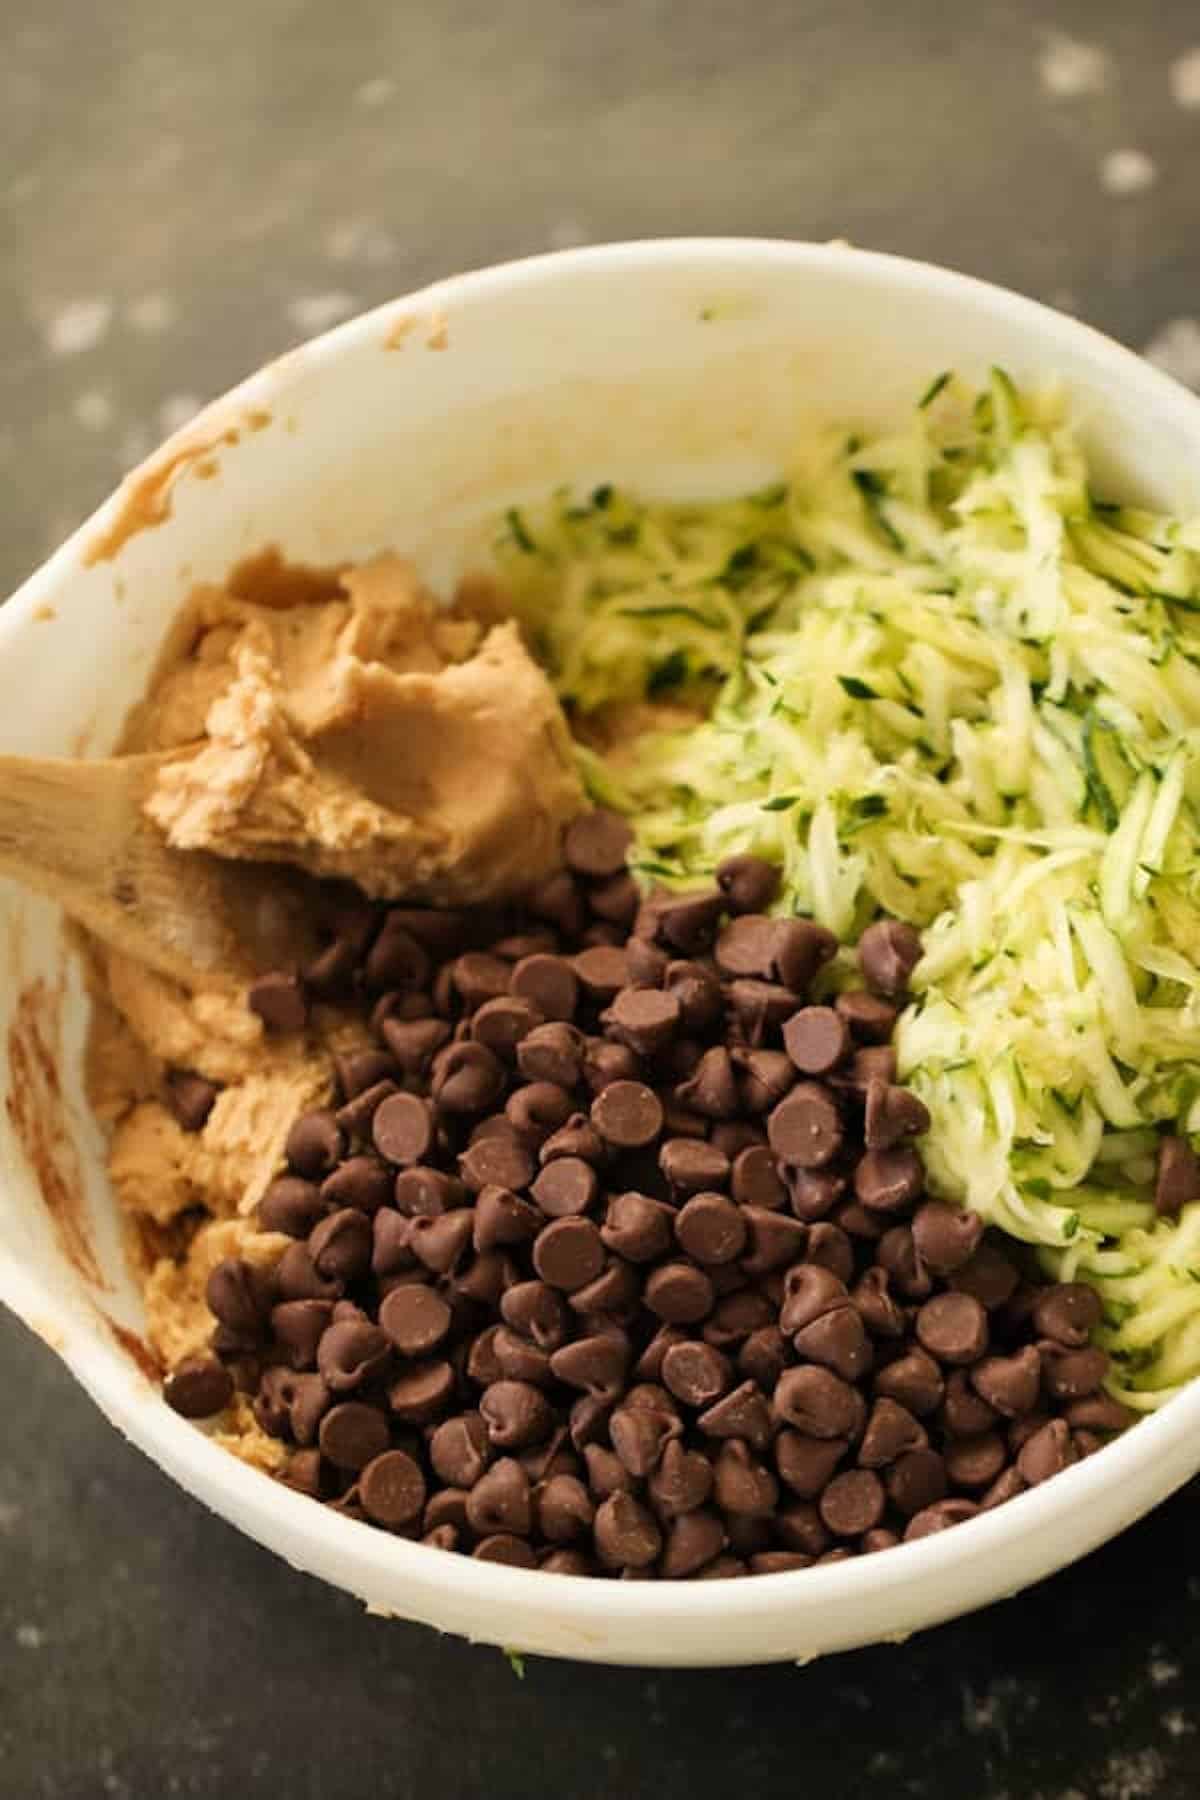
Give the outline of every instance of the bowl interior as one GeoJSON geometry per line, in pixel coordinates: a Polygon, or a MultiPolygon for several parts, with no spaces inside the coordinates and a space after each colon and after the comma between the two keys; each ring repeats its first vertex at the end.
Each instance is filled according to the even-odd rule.
{"type": "MultiPolygon", "coordinates": [[[[576,252],[453,280],[356,321],[264,369],[160,450],[0,613],[0,741],[7,752],[103,755],[144,686],[173,612],[195,582],[222,576],[240,557],[275,543],[292,559],[329,564],[392,546],[411,553],[434,584],[448,585],[486,518],[561,483],[627,482],[656,493],[725,493],[779,474],[799,433],[820,420],[876,428],[902,417],[932,375],[949,366],[975,378],[999,362],[1019,381],[1059,376],[1067,383],[1101,485],[1173,507],[1200,505],[1200,404],[1124,350],[1072,321],[962,277],[841,247],[686,241],[576,252]]],[[[977,1527],[880,1559],[890,1570],[846,1567],[666,1593],[535,1577],[431,1554],[323,1513],[228,1459],[164,1408],[138,1366],[139,1299],[126,1270],[97,1130],[80,1088],[86,995],[52,908],[0,885],[0,925],[11,977],[0,989],[5,1107],[0,1113],[0,1293],[67,1359],[116,1421],[197,1493],[293,1559],[387,1607],[494,1640],[616,1660],[731,1661],[804,1654],[901,1630],[1002,1593],[1076,1555],[1184,1479],[1195,1463],[1165,1428],[1187,1395],[1145,1431],[1161,1448],[1147,1480],[1034,1554],[1000,1514],[979,1523],[1016,1542],[981,1575],[930,1584],[921,1573],[963,1563],[949,1545],[977,1527]],[[827,1576],[858,1599],[834,1624],[827,1576]]],[[[1110,1486],[1133,1438],[1071,1474],[1079,1496],[1110,1486]]]]}

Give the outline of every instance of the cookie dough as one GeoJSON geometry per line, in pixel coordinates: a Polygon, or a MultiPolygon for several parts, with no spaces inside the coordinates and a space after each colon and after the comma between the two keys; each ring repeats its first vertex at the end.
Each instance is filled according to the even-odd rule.
{"type": "MultiPolygon", "coordinates": [[[[515,625],[489,614],[438,612],[405,562],[391,555],[339,573],[293,570],[270,554],[218,585],[198,589],[175,626],[157,676],[128,723],[124,751],[180,750],[152,794],[149,810],[174,844],[229,856],[296,863],[319,875],[351,878],[374,895],[465,903],[509,896],[559,866],[563,827],[584,805],[565,721],[546,679],[525,650],[515,625]]],[[[256,1229],[256,1202],[280,1166],[289,1125],[332,1094],[332,1056],[364,1042],[363,1024],[317,1005],[303,1034],[274,1038],[242,1000],[219,991],[192,991],[93,943],[95,1008],[88,1059],[89,1089],[95,1113],[110,1130],[109,1171],[145,1294],[148,1343],[166,1367],[205,1346],[213,1328],[203,1289],[212,1267],[225,1256],[273,1262],[288,1241],[256,1229]],[[179,1069],[203,1076],[219,1089],[202,1128],[188,1131],[169,1103],[167,1075],[179,1069]]],[[[260,1467],[277,1468],[283,1448],[261,1432],[240,1395],[217,1424],[220,1441],[260,1467]]]]}
{"type": "Polygon", "coordinates": [[[343,573],[336,596],[283,610],[211,591],[198,602],[198,637],[185,666],[164,689],[159,725],[181,711],[191,724],[205,701],[202,744],[162,770],[147,809],[175,846],[234,858],[294,863],[319,876],[348,878],[374,897],[464,903],[512,897],[557,867],[563,826],[584,805],[566,723],[547,679],[529,655],[514,621],[485,628],[473,619],[439,615],[407,563],[390,555],[343,573]]]}

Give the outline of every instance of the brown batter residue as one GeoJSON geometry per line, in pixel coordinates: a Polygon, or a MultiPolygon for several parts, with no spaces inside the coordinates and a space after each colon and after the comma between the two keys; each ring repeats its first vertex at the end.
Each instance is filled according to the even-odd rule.
{"type": "Polygon", "coordinates": [[[108,1289],[91,1244],[84,1208],[82,1172],[65,1113],[58,1069],[62,1062],[59,1025],[62,991],[39,977],[21,992],[8,1036],[9,1090],[5,1104],[12,1127],[34,1173],[63,1250],[83,1278],[96,1288],[108,1289]]]}

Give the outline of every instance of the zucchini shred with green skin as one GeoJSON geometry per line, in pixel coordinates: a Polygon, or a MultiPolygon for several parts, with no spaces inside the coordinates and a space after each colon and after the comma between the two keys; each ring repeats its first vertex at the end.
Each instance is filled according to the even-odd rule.
{"type": "MultiPolygon", "coordinates": [[[[901,1076],[929,1106],[932,1126],[922,1143],[931,1192],[965,1205],[1037,1251],[1048,1275],[1092,1282],[1103,1296],[1112,1391],[1138,1410],[1154,1407],[1200,1370],[1200,1204],[1161,1220],[1152,1204],[1158,1131],[1165,1126],[1200,1140],[1200,524],[1095,501],[1060,392],[1021,393],[997,370],[978,394],[949,375],[932,383],[903,431],[867,440],[829,432],[801,446],[784,482],[741,499],[693,504],[642,502],[610,486],[508,517],[496,557],[514,605],[575,719],[626,703],[680,699],[700,709],[693,723],[646,731],[611,755],[579,748],[592,797],[626,813],[635,827],[634,872],[680,889],[709,879],[722,856],[750,850],[782,865],[779,912],[812,915],[849,943],[879,910],[920,927],[925,949],[897,1035],[901,1076]]],[[[845,952],[827,975],[833,987],[853,978],[845,952]]]]}

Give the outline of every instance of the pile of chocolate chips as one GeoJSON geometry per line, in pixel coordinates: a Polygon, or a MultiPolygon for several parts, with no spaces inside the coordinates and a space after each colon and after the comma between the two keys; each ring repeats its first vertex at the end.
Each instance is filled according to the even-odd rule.
{"type": "MultiPolygon", "coordinates": [[[[835,940],[810,920],[768,918],[778,873],[749,855],[724,862],[710,891],[642,897],[626,869],[627,828],[601,810],[578,819],[566,838],[567,869],[534,893],[520,921],[404,907],[352,909],[303,978],[277,972],[255,986],[250,1002],[277,1032],[302,1024],[310,991],[366,1012],[376,1046],[338,1062],[338,1105],[298,1118],[287,1141],[287,1168],[261,1200],[260,1223],[295,1240],[270,1272],[225,1260],[209,1280],[214,1355],[189,1360],[167,1377],[167,1399],[189,1417],[217,1412],[241,1384],[265,1430],[293,1447],[284,1480],[343,1513],[429,1544],[523,1567],[621,1577],[719,1577],[801,1568],[940,1531],[1053,1475],[1128,1421],[1101,1389],[1107,1359],[1088,1343],[1100,1306],[1086,1286],[1031,1287],[974,1215],[927,1198],[917,1138],[929,1122],[921,1101],[897,1084],[892,1029],[921,945],[909,926],[880,919],[857,945],[863,987],[812,1003],[835,940]]],[[[180,1107],[202,1122],[206,1097],[184,1082],[180,1107]]]]}

